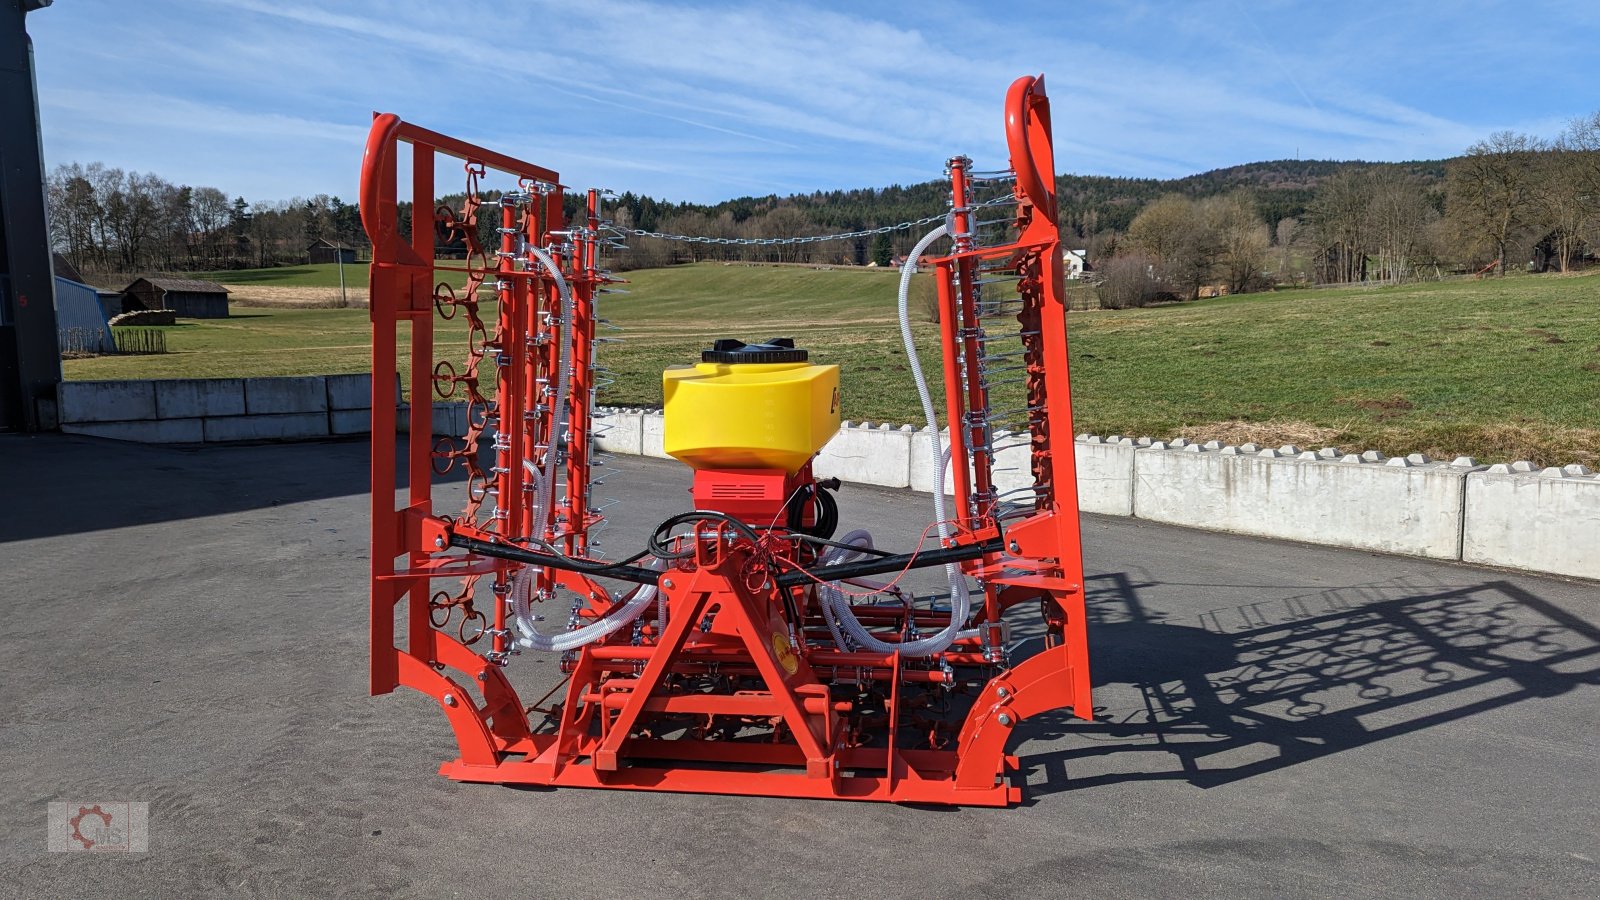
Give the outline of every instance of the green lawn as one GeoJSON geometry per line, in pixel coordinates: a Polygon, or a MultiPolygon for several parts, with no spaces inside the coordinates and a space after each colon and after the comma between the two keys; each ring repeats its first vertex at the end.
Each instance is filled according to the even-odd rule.
{"type": "MultiPolygon", "coordinates": [[[[340,287],[339,264],[324,264],[288,266],[258,269],[221,270],[184,276],[233,285],[259,285],[277,287],[340,287]]],[[[368,263],[347,263],[343,267],[346,288],[365,288],[368,283],[368,263]]]]}
{"type": "MultiPolygon", "coordinates": [[[[1528,458],[1546,464],[1600,460],[1600,284],[1600,276],[1524,277],[1365,289],[1310,290],[1232,297],[1153,309],[1072,313],[1072,375],[1078,431],[1321,444],[1501,460],[1528,458]]],[[[894,272],[876,270],[700,265],[630,273],[629,294],[604,297],[600,314],[626,329],[601,354],[618,379],[602,400],[617,405],[659,405],[661,368],[690,360],[714,337],[761,339],[785,334],[812,348],[815,361],[839,363],[844,369],[844,415],[853,420],[916,422],[920,416],[894,321],[894,272]]],[[[170,355],[65,361],[69,379],[354,372],[369,367],[366,311],[240,309],[226,322],[187,321],[169,330],[170,355]]],[[[936,334],[918,318],[924,367],[936,374],[936,334]]],[[[440,343],[460,347],[465,338],[458,322],[442,325],[440,343]]],[[[1018,385],[999,388],[996,407],[1019,407],[1018,385]]]]}

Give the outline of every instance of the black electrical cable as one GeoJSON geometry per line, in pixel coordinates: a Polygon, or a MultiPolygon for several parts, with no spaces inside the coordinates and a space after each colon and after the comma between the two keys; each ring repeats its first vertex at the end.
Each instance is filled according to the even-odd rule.
{"type": "Polygon", "coordinates": [[[647,547],[650,554],[664,560],[680,560],[693,556],[694,550],[692,546],[687,550],[675,551],[666,545],[665,540],[669,538],[671,529],[677,525],[709,520],[716,521],[732,526],[733,530],[747,538],[754,544],[759,545],[760,537],[749,525],[734,517],[720,512],[707,510],[695,510],[672,516],[660,523],[647,540],[647,547]]]}
{"type": "Polygon", "coordinates": [[[859,554],[881,558],[892,556],[890,552],[874,548],[842,543],[829,539],[820,538],[801,533],[795,533],[791,535],[794,539],[818,546],[854,551],[859,554]]]}
{"type": "Polygon", "coordinates": [[[785,572],[776,578],[779,587],[789,587],[822,581],[830,582],[871,575],[899,572],[907,569],[928,567],[979,558],[990,553],[1000,552],[1004,546],[1003,538],[997,537],[980,543],[908,554],[901,554],[859,561],[785,572]]]}
{"type": "Polygon", "coordinates": [[[812,537],[826,540],[832,538],[837,529],[839,521],[839,511],[837,502],[832,493],[819,487],[813,487],[813,495],[818,505],[817,522],[810,528],[801,530],[812,537]]]}
{"type": "Polygon", "coordinates": [[[514,545],[480,540],[453,533],[448,544],[481,555],[550,568],[577,572],[583,574],[610,578],[642,584],[657,585],[662,574],[654,569],[638,567],[620,563],[605,563],[577,559],[562,555],[531,551],[514,545]]]}
{"type": "Polygon", "coordinates": [[[788,527],[791,532],[825,540],[831,538],[837,529],[839,521],[837,501],[829,491],[838,489],[840,482],[836,479],[827,479],[823,481],[803,485],[793,494],[787,504],[788,527]],[[816,520],[809,528],[804,525],[804,515],[807,501],[816,502],[817,512],[816,520]]]}

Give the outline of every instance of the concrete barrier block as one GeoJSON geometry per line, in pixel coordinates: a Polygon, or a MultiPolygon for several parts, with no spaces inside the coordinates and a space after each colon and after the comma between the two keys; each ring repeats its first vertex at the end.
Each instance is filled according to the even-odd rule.
{"type": "Polygon", "coordinates": [[[59,420],[62,424],[90,422],[108,422],[155,419],[157,415],[154,382],[147,381],[64,381],[57,386],[57,400],[59,408],[59,420]]]}
{"type": "Polygon", "coordinates": [[[1489,470],[1466,474],[1465,513],[1462,556],[1465,561],[1596,579],[1600,579],[1600,478],[1590,475],[1550,475],[1512,470],[1502,473],[1495,470],[1511,467],[1495,466],[1489,470]]]}
{"type": "Polygon", "coordinates": [[[63,423],[60,428],[64,433],[79,434],[126,441],[157,444],[176,443],[199,443],[204,440],[202,422],[200,418],[173,418],[118,422],[63,423]]]}
{"type": "MultiPolygon", "coordinates": [[[[931,474],[939,459],[934,453],[930,437],[930,428],[925,427],[910,435],[910,452],[908,482],[911,489],[924,492],[931,492],[931,474]]],[[[938,432],[939,451],[941,455],[949,448],[950,440],[948,428],[938,432]]],[[[944,476],[943,489],[946,493],[953,493],[953,476],[947,469],[944,476]]]]}
{"type": "Polygon", "coordinates": [[[1366,461],[1352,453],[1337,462],[1224,454],[1213,450],[1196,453],[1147,450],[1135,454],[1134,514],[1141,518],[1241,533],[1445,559],[1460,558],[1463,471],[1439,465],[1395,467],[1366,461]]]}
{"type": "Polygon", "coordinates": [[[153,381],[157,417],[164,419],[200,418],[204,417],[245,415],[246,408],[243,379],[173,379],[153,381]]]}
{"type": "Polygon", "coordinates": [[[595,446],[601,451],[641,456],[643,452],[643,414],[635,410],[609,409],[604,414],[595,416],[595,446]]]}
{"type": "Polygon", "coordinates": [[[886,424],[872,428],[867,422],[855,427],[846,422],[817,456],[814,463],[814,472],[819,478],[836,477],[848,482],[902,488],[909,485],[912,434],[886,424]]]}
{"type": "Polygon", "coordinates": [[[994,433],[993,444],[996,450],[992,471],[994,485],[1004,500],[1024,501],[1028,498],[1018,493],[1032,486],[1031,451],[1028,434],[1001,430],[994,433]]]}
{"type": "Polygon", "coordinates": [[[324,412],[268,415],[254,415],[206,418],[203,426],[205,442],[224,442],[270,440],[292,440],[325,437],[330,434],[329,416],[324,412]]]}
{"type": "MultiPolygon", "coordinates": [[[[465,435],[467,423],[467,411],[465,402],[439,401],[432,404],[430,408],[429,433],[433,435],[460,437],[465,435]]],[[[411,418],[414,408],[410,404],[401,406],[397,412],[396,423],[396,431],[402,433],[409,433],[411,418]]],[[[342,412],[360,413],[370,416],[370,410],[351,410],[342,412]]]]}
{"type": "Polygon", "coordinates": [[[337,409],[328,411],[329,433],[337,436],[344,435],[368,434],[371,430],[371,411],[367,409],[337,409]]]}
{"type": "MultiPolygon", "coordinates": [[[[434,400],[434,404],[430,405],[427,426],[430,434],[447,434],[451,437],[460,437],[467,433],[467,405],[449,400],[434,400]]],[[[405,423],[410,429],[410,417],[405,423]]]]}
{"type": "Polygon", "coordinates": [[[245,379],[246,413],[250,415],[326,413],[328,409],[328,395],[325,376],[298,376],[294,377],[267,377],[245,379]]]}
{"type": "MultiPolygon", "coordinates": [[[[370,409],[372,405],[372,375],[368,373],[325,375],[328,410],[345,410],[370,409]]],[[[400,379],[397,374],[394,387],[394,403],[401,403],[403,398],[400,379]]]]}
{"type": "Polygon", "coordinates": [[[1078,443],[1074,446],[1080,510],[1084,512],[1126,516],[1134,515],[1133,501],[1135,458],[1143,452],[1169,452],[1140,448],[1136,443],[1078,443]]]}
{"type": "Polygon", "coordinates": [[[671,458],[666,453],[663,446],[664,436],[664,416],[658,411],[645,411],[640,414],[641,424],[641,447],[640,451],[642,455],[657,458],[671,458]]]}
{"type": "Polygon", "coordinates": [[[453,401],[437,401],[432,404],[432,417],[431,434],[461,437],[467,432],[466,403],[453,401]]]}

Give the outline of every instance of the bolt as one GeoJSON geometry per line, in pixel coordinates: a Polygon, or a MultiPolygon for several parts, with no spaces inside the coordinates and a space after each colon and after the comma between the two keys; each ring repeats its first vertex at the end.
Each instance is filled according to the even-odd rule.
{"type": "Polygon", "coordinates": [[[454,707],[457,705],[457,701],[453,694],[446,693],[442,699],[445,706],[450,707],[454,707]]]}
{"type": "Polygon", "coordinates": [[[1020,547],[1017,541],[1011,540],[1008,544],[1008,550],[1012,553],[1020,553],[1020,547]]]}
{"type": "Polygon", "coordinates": [[[481,670],[476,674],[477,679],[481,681],[486,681],[488,676],[487,670],[481,670]]]}
{"type": "Polygon", "coordinates": [[[669,589],[674,589],[674,584],[671,579],[664,579],[662,582],[662,587],[669,589]]]}
{"type": "Polygon", "coordinates": [[[445,549],[447,546],[445,539],[441,536],[435,538],[434,545],[439,549],[445,549]]]}
{"type": "Polygon", "coordinates": [[[1010,715],[1002,712],[998,715],[997,720],[1000,725],[1005,726],[1010,726],[1013,721],[1010,715]]]}
{"type": "Polygon", "coordinates": [[[1006,698],[1010,696],[1010,692],[1007,688],[1002,686],[997,688],[997,696],[1002,699],[1006,698]]]}

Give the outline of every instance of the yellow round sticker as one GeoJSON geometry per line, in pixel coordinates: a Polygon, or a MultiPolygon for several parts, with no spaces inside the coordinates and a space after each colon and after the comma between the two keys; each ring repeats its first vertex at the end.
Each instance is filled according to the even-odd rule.
{"type": "Polygon", "coordinates": [[[799,665],[799,659],[792,644],[786,635],[778,630],[772,633],[771,644],[778,662],[786,672],[791,675],[797,672],[799,665]]]}

